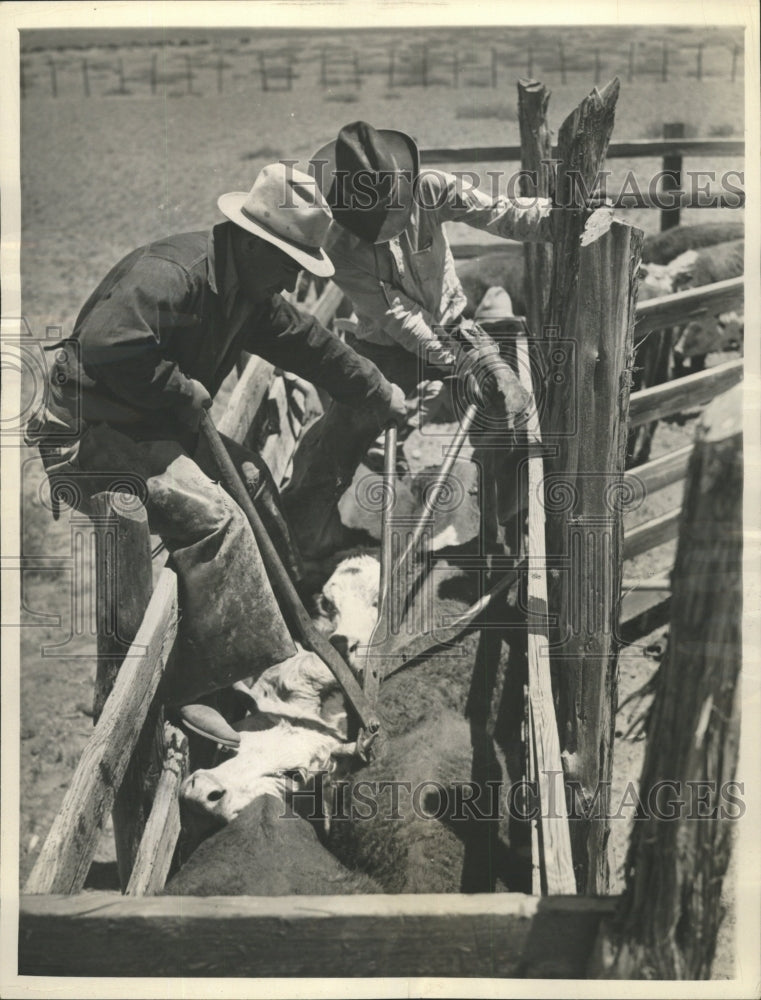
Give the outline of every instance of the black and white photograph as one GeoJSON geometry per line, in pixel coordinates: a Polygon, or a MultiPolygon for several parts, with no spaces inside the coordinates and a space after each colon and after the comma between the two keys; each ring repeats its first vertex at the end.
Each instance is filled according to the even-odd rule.
{"type": "Polygon", "coordinates": [[[2,308],[2,806],[0,988],[3,997],[654,996],[757,998],[761,987],[761,551],[759,12],[756,4],[556,3],[258,0],[234,3],[3,3],[0,148],[2,308]]]}

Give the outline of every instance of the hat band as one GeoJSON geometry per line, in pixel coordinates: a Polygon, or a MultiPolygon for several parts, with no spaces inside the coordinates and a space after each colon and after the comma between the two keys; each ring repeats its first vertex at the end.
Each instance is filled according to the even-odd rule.
{"type": "Polygon", "coordinates": [[[247,210],[245,206],[241,204],[240,209],[241,213],[251,222],[265,230],[271,235],[276,238],[292,245],[297,249],[313,256],[320,256],[320,245],[307,244],[298,241],[289,236],[286,236],[278,232],[247,210]]]}

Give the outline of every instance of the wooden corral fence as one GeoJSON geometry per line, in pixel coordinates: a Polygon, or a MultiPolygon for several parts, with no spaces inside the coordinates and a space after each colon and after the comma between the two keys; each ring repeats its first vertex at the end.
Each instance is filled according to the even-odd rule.
{"type": "MultiPolygon", "coordinates": [[[[314,975],[318,969],[331,975],[558,977],[617,974],[601,956],[598,934],[639,898],[636,868],[623,899],[575,896],[562,800],[554,824],[540,828],[548,896],[517,894],[397,897],[155,898],[169,873],[179,833],[178,791],[187,767],[187,740],[162,718],[161,679],[170,664],[177,627],[177,591],[175,575],[165,567],[152,593],[137,597],[128,622],[110,621],[120,578],[145,580],[151,562],[145,513],[113,494],[100,498],[99,619],[104,638],[99,648],[99,719],[21,898],[19,936],[20,974],[253,976],[314,975]],[[117,850],[123,893],[82,893],[102,823],[112,809],[116,820],[124,806],[124,782],[131,782],[130,801],[140,802],[140,814],[118,822],[117,850]],[[114,574],[113,551],[128,537],[134,560],[114,574]]],[[[554,265],[552,305],[564,300],[579,328],[629,354],[636,331],[652,330],[716,301],[738,301],[743,281],[648,302],[633,314],[631,292],[639,249],[637,231],[617,223],[597,233],[578,251],[571,277],[554,265]],[[602,273],[608,268],[615,278],[615,324],[580,310],[569,278],[577,276],[599,305],[602,273]]],[[[612,420],[595,431],[598,452],[614,456],[606,468],[631,488],[656,490],[685,476],[700,477],[701,468],[686,449],[638,468],[635,473],[623,473],[623,435],[630,424],[704,403],[741,380],[740,361],[628,396],[624,357],[614,357],[605,368],[603,402],[612,420]]],[[[535,444],[528,457],[530,491],[528,600],[529,648],[529,728],[535,775],[556,762],[564,741],[549,682],[547,615],[553,595],[547,593],[542,454],[535,444]]],[[[253,432],[277,483],[285,478],[308,408],[305,390],[254,356],[243,365],[219,430],[241,441],[253,432]]],[[[679,516],[672,514],[623,534],[622,517],[617,520],[606,606],[596,610],[610,618],[618,608],[623,560],[677,535],[679,516]]],[[[570,115],[561,139],[572,161],[586,154],[591,120],[593,138],[611,129],[616,89],[610,85],[570,115]]],[[[520,149],[426,151],[425,162],[509,158],[520,149]]],[[[327,324],[343,298],[329,283],[311,310],[327,324]]],[[[674,687],[662,691],[662,709],[674,727],[680,725],[680,695],[674,687]]],[[[694,761],[679,757],[677,781],[692,778],[694,761]]],[[[685,572],[678,581],[688,607],[693,577],[685,572]]],[[[705,966],[672,964],[673,969],[704,976],[705,966]]],[[[593,697],[611,702],[615,695],[598,683],[593,697]]],[[[647,975],[648,967],[627,965],[627,976],[647,975]]],[[[601,164],[607,142],[602,141],[591,167],[601,164]]],[[[734,544],[738,508],[726,536],[734,544]]],[[[601,655],[616,656],[608,639],[601,655]]],[[[591,868],[600,861],[592,854],[583,864],[591,868]]],[[[707,871],[715,884],[724,871],[707,871]]],[[[575,231],[570,226],[563,238],[572,243],[575,231]]],[[[728,575],[740,572],[732,561],[728,575]]]]}

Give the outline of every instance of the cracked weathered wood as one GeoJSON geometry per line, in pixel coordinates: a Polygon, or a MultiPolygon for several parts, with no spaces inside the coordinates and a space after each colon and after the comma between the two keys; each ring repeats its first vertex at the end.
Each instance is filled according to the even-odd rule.
{"type": "Polygon", "coordinates": [[[672,582],[671,625],[667,652],[660,667],[648,729],[648,742],[638,794],[645,812],[633,826],[626,866],[626,890],[616,922],[618,938],[608,938],[605,975],[615,979],[702,979],[709,978],[721,915],[721,890],[730,856],[733,822],[742,807],[737,787],[731,800],[738,751],[742,618],[742,509],[743,505],[742,388],[737,386],[712,402],[701,418],[689,467],[672,582]],[[654,792],[662,781],[670,785],[659,804],[654,792]]]}

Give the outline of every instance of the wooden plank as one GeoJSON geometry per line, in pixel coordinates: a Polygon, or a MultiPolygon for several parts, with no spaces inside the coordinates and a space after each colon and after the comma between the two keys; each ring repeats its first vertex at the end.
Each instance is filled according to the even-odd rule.
{"type": "Polygon", "coordinates": [[[656,491],[683,479],[687,469],[693,446],[691,444],[675,451],[664,455],[625,472],[624,479],[637,494],[641,492],[646,496],[650,495],[656,491]]]}
{"type": "MultiPolygon", "coordinates": [[[[96,725],[127,652],[139,629],[153,590],[150,534],[145,507],[127,494],[106,492],[94,495],[91,500],[93,523],[97,539],[96,576],[97,649],[98,655],[93,714],[96,725]]],[[[161,706],[155,704],[149,712],[136,747],[115,797],[112,813],[119,880],[123,891],[127,886],[161,769],[163,723],[161,706]]]]}
{"type": "Polygon", "coordinates": [[[624,543],[624,559],[631,559],[649,550],[677,538],[681,508],[674,508],[664,514],[649,520],[626,532],[624,543]]]}
{"type": "Polygon", "coordinates": [[[700,317],[709,313],[713,315],[734,309],[742,310],[744,299],[744,277],[741,276],[648,300],[638,304],[636,312],[635,340],[640,341],[648,332],[674,325],[685,325],[690,319],[700,317]]]}
{"type": "Polygon", "coordinates": [[[134,749],[174,641],[177,627],[177,588],[175,574],[166,568],[161,574],[142,624],[121,669],[95,729],[83,752],[63,801],[26,886],[27,893],[73,893],[81,889],[90,866],[96,846],[99,825],[110,808],[134,749]]]}
{"type": "Polygon", "coordinates": [[[74,897],[21,897],[19,936],[19,972],[24,975],[232,977],[301,977],[416,976],[582,978],[601,920],[613,916],[617,898],[533,897],[518,893],[457,895],[394,895],[255,897],[122,897],[108,893],[89,893],[74,897]]]}
{"type": "MultiPolygon", "coordinates": [[[[538,413],[534,403],[525,428],[530,440],[537,442],[529,444],[528,471],[528,494],[529,498],[527,595],[529,730],[533,727],[533,771],[539,787],[539,836],[545,891],[550,894],[574,894],[576,888],[566,807],[559,739],[550,675],[549,642],[546,622],[548,610],[546,584],[545,521],[543,497],[544,474],[538,413]]],[[[527,338],[521,335],[517,340],[517,365],[523,387],[533,395],[527,338]]]]}
{"type": "Polygon", "coordinates": [[[271,384],[268,397],[269,419],[273,432],[269,434],[260,450],[260,454],[269,468],[276,485],[280,486],[289,468],[300,435],[300,425],[296,428],[299,434],[295,434],[288,415],[289,406],[287,393],[283,377],[278,377],[271,384]]]}
{"type": "Polygon", "coordinates": [[[151,895],[163,891],[181,828],[179,801],[178,796],[180,787],[188,769],[188,742],[184,732],[167,723],[165,727],[165,754],[163,771],[157,787],[151,812],[148,819],[126,890],[127,895],[151,895]]]}
{"type": "Polygon", "coordinates": [[[338,308],[343,300],[344,295],[340,288],[333,282],[329,282],[324,289],[311,312],[314,317],[324,326],[328,326],[338,308]]]}
{"type": "Polygon", "coordinates": [[[227,407],[218,424],[219,431],[239,443],[243,442],[264,399],[273,376],[274,366],[258,356],[251,356],[231,394],[227,407]]]}
{"type": "Polygon", "coordinates": [[[649,387],[631,395],[629,411],[629,426],[632,427],[676,413],[703,405],[715,396],[724,392],[742,380],[744,364],[742,358],[721,364],[709,369],[666,383],[649,387]]]}
{"type": "Polygon", "coordinates": [[[617,637],[622,644],[629,644],[636,642],[656,629],[667,626],[669,622],[671,597],[670,590],[660,592],[646,591],[633,591],[622,594],[617,637]]]}
{"type": "MultiPolygon", "coordinates": [[[[665,155],[680,153],[684,156],[744,155],[745,147],[744,140],[735,138],[724,139],[697,138],[673,140],[637,140],[609,144],[606,158],[637,158],[644,157],[661,158],[665,155]]],[[[421,164],[448,163],[466,163],[511,161],[518,162],[521,158],[521,145],[505,146],[451,147],[433,147],[420,149],[421,164]]],[[[558,150],[556,145],[551,151],[554,157],[558,150]]]]}

